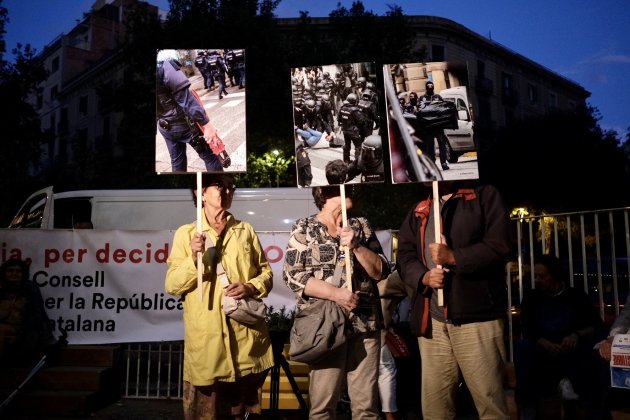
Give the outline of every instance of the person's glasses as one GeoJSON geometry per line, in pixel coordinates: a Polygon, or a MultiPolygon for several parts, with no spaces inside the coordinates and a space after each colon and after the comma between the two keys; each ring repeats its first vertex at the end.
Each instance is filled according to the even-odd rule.
{"type": "Polygon", "coordinates": [[[217,181],[211,183],[207,186],[211,186],[216,187],[220,190],[226,190],[234,192],[236,188],[237,187],[233,184],[227,184],[217,181]]]}

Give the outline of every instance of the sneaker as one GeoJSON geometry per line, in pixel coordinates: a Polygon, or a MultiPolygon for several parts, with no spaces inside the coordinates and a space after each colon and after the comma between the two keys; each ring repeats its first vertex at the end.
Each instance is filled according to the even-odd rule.
{"type": "Polygon", "coordinates": [[[573,386],[570,380],[566,377],[561,379],[558,385],[558,391],[560,396],[563,401],[575,400],[579,399],[579,395],[574,392],[573,386]]]}

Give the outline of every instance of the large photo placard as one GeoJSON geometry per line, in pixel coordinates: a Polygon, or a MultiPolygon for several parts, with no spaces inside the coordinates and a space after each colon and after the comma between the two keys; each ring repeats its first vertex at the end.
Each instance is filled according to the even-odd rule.
{"type": "Polygon", "coordinates": [[[374,63],[365,62],[291,68],[291,74],[295,148],[298,186],[304,187],[373,182],[383,182],[385,177],[383,161],[383,142],[380,119],[380,96],[376,86],[376,67],[374,63]]]}
{"type": "Polygon", "coordinates": [[[206,49],[185,50],[166,49],[158,50],[156,60],[156,128],[155,169],[157,173],[246,172],[246,104],[245,49],[206,49]]]}
{"type": "Polygon", "coordinates": [[[469,86],[468,70],[466,63],[431,62],[424,63],[390,64],[384,66],[388,126],[390,135],[390,151],[393,183],[428,181],[476,179],[479,177],[477,155],[477,147],[474,134],[473,103],[469,86]]]}

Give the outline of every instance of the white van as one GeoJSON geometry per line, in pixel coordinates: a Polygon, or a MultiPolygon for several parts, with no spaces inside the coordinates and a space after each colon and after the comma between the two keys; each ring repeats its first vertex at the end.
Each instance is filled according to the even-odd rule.
{"type": "MultiPolygon", "coordinates": [[[[27,199],[11,222],[8,228],[71,229],[79,223],[91,222],[93,229],[110,230],[162,230],[175,229],[184,224],[192,222],[196,219],[196,207],[189,189],[90,190],[71,191],[55,193],[52,186],[36,192],[27,199]]],[[[289,232],[295,219],[317,213],[317,209],[313,201],[311,189],[289,188],[269,188],[247,189],[236,189],[231,211],[237,218],[251,223],[257,231],[289,232]]]]}
{"type": "Polygon", "coordinates": [[[476,147],[474,139],[473,122],[473,116],[465,85],[451,88],[442,90],[438,94],[446,101],[452,102],[456,105],[458,120],[458,129],[445,129],[444,132],[448,139],[451,147],[451,150],[449,162],[453,163],[457,162],[460,156],[465,153],[476,151],[476,147]]]}

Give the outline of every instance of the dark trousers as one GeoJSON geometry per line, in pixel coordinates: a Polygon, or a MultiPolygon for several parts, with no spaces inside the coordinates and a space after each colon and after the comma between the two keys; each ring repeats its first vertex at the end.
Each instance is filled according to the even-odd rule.
{"type": "MultiPolygon", "coordinates": [[[[165,139],[171,160],[172,172],[188,172],[186,149],[188,143],[192,140],[192,136],[190,130],[187,126],[173,124],[168,131],[159,127],[160,132],[165,139]]],[[[219,160],[209,148],[205,147],[201,152],[196,151],[204,162],[207,172],[222,172],[223,168],[219,160]]]]}
{"type": "Polygon", "coordinates": [[[214,75],[214,79],[218,82],[219,86],[218,90],[219,92],[219,99],[221,99],[222,95],[228,93],[225,88],[225,77],[224,75],[219,73],[215,73],[214,75]]]}
{"type": "Polygon", "coordinates": [[[440,153],[440,162],[443,164],[447,163],[448,158],[450,154],[450,149],[448,143],[448,139],[444,133],[443,129],[438,129],[436,130],[427,130],[421,134],[421,138],[423,142],[424,146],[422,149],[423,153],[427,154],[434,162],[436,157],[434,139],[437,139],[439,149],[440,153]]]}
{"type": "Polygon", "coordinates": [[[345,163],[350,163],[350,155],[351,147],[353,144],[355,149],[354,156],[354,160],[357,160],[360,154],[363,138],[360,134],[358,129],[353,130],[343,130],[344,139],[343,154],[343,159],[345,163]]]}
{"type": "Polygon", "coordinates": [[[529,405],[535,404],[541,398],[556,395],[559,381],[566,376],[572,382],[575,391],[581,396],[588,394],[589,363],[591,359],[591,351],[593,344],[590,340],[579,342],[577,348],[571,352],[556,356],[551,355],[535,342],[527,339],[523,339],[515,345],[514,361],[516,378],[515,398],[518,403],[529,405]]]}

